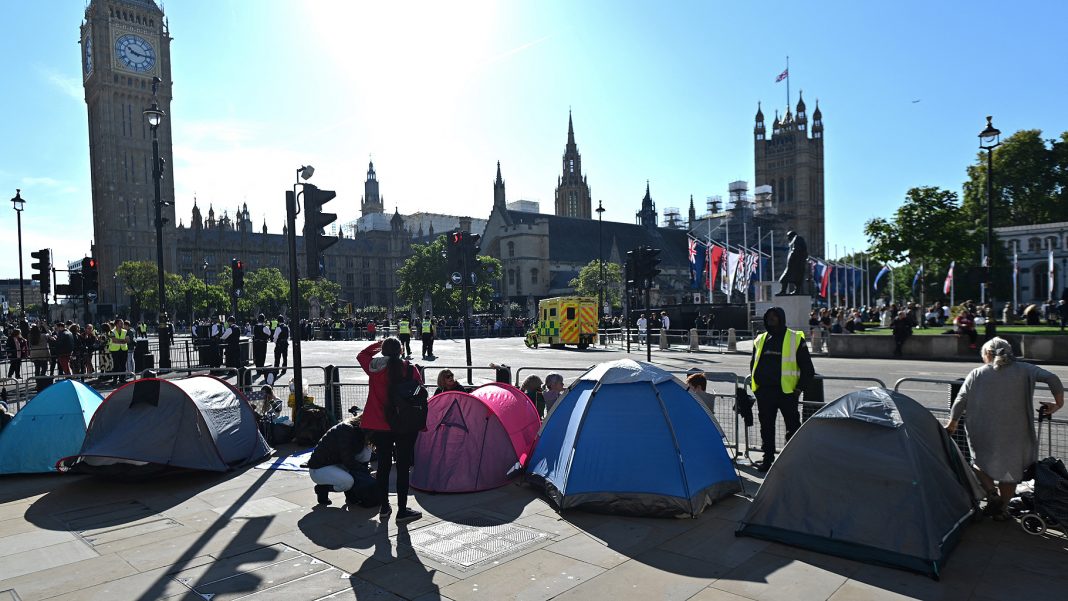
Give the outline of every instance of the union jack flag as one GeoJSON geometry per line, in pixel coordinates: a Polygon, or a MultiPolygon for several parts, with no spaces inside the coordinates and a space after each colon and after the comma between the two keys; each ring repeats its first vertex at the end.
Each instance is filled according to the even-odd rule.
{"type": "Polygon", "coordinates": [[[775,81],[777,83],[782,81],[788,78],[788,68],[778,75],[775,81]]]}

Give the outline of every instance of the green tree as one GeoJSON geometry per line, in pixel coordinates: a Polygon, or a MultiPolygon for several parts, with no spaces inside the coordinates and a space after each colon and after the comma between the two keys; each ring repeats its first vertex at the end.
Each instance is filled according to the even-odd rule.
{"type": "Polygon", "coordinates": [[[229,297],[221,286],[208,284],[196,276],[190,275],[183,280],[182,300],[180,305],[185,311],[186,294],[192,304],[192,309],[196,317],[215,315],[229,312],[229,297]]]}
{"type": "MultiPolygon", "coordinates": [[[[445,235],[428,244],[413,244],[412,253],[398,271],[400,283],[397,294],[403,304],[409,304],[415,307],[421,307],[425,296],[429,295],[433,307],[437,313],[462,313],[462,295],[459,287],[446,288],[445,235]]],[[[479,254],[475,271],[476,285],[470,289],[472,309],[477,312],[486,309],[493,300],[494,284],[499,282],[501,271],[501,262],[495,258],[479,254]]]]}
{"type": "MultiPolygon", "coordinates": [[[[571,280],[569,286],[574,287],[577,294],[582,296],[597,297],[601,288],[599,263],[596,259],[591,261],[580,270],[578,277],[571,280]]],[[[622,279],[622,268],[617,264],[604,261],[604,300],[614,307],[621,306],[621,298],[620,291],[622,279]]]]}
{"type": "Polygon", "coordinates": [[[121,279],[124,289],[124,294],[130,296],[135,304],[144,309],[156,306],[158,279],[157,263],[147,261],[125,261],[116,270],[116,275],[121,279]]]}
{"type": "Polygon", "coordinates": [[[261,312],[269,316],[281,314],[288,304],[289,294],[289,283],[278,268],[260,268],[247,273],[245,277],[245,297],[250,304],[250,311],[261,312]]]}
{"type": "MultiPolygon", "coordinates": [[[[1041,130],[1032,129],[1018,131],[1005,139],[993,153],[994,192],[993,197],[993,223],[995,227],[1066,221],[1068,217],[1068,132],[1062,133],[1058,140],[1043,140],[1041,130]]],[[[986,227],[987,205],[987,152],[980,151],[974,164],[967,168],[968,179],[964,184],[962,211],[971,227],[982,229],[986,227]]]]}
{"type": "Polygon", "coordinates": [[[896,290],[910,291],[913,276],[922,263],[925,273],[924,282],[926,297],[930,299],[942,297],[942,282],[951,262],[956,261],[956,290],[958,299],[978,295],[978,279],[961,277],[977,265],[982,232],[969,226],[961,214],[959,196],[954,192],[934,187],[919,187],[908,190],[904,202],[891,219],[877,218],[867,221],[864,231],[869,241],[870,254],[875,261],[906,266],[894,270],[896,290]]]}
{"type": "Polygon", "coordinates": [[[340,284],[324,278],[320,279],[300,279],[298,282],[298,288],[301,304],[301,311],[302,315],[309,315],[310,311],[311,301],[315,300],[325,313],[325,308],[336,302],[341,292],[341,288],[340,284]]]}

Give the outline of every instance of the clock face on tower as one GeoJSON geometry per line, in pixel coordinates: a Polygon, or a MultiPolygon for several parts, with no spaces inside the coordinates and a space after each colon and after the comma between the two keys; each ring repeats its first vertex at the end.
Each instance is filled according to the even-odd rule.
{"type": "Polygon", "coordinates": [[[84,54],[83,62],[84,74],[87,79],[92,72],[94,56],[93,55],[92,36],[87,34],[83,41],[83,56],[84,54]]]}
{"type": "Polygon", "coordinates": [[[156,60],[155,52],[150,43],[143,38],[134,34],[123,34],[116,39],[115,45],[116,57],[120,63],[128,69],[137,72],[148,72],[154,67],[156,60]]]}

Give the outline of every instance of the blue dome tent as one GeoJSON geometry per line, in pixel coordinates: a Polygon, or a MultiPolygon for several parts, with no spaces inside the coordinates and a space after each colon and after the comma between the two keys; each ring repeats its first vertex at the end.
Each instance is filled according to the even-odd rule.
{"type": "Polygon", "coordinates": [[[578,379],[545,420],[529,466],[528,480],[541,485],[559,509],[579,508],[617,514],[670,517],[695,516],[718,499],[741,490],[740,483],[712,413],[678,379],[658,367],[626,359],[597,365],[578,379]]]}
{"type": "Polygon", "coordinates": [[[78,452],[84,441],[88,424],[102,401],[101,395],[91,388],[75,380],[62,380],[48,387],[29,401],[0,433],[0,474],[33,473],[46,473],[56,471],[55,465],[60,459],[78,452]]]}

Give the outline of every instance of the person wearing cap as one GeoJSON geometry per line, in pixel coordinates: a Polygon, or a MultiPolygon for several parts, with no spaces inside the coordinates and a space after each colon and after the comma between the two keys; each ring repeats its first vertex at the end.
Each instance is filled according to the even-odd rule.
{"type": "Polygon", "coordinates": [[[759,471],[766,472],[771,468],[776,452],[775,432],[777,415],[782,414],[785,426],[785,437],[787,442],[800,426],[799,403],[800,393],[805,390],[815,374],[803,332],[787,328],[785,312],[781,307],[770,307],[763,316],[766,331],[755,338],[751,360],[751,388],[757,400],[763,456],[763,460],[758,466],[759,471]]]}
{"type": "Polygon", "coordinates": [[[226,353],[226,367],[233,368],[237,368],[241,366],[240,355],[240,346],[241,332],[234,316],[229,316],[228,321],[229,327],[223,331],[220,337],[220,341],[225,345],[226,353]]]}
{"type": "Polygon", "coordinates": [[[267,346],[272,336],[271,328],[267,325],[265,315],[261,312],[257,317],[257,323],[252,327],[253,349],[253,361],[256,368],[256,379],[268,373],[263,369],[266,363],[267,350],[267,346]]]}
{"type": "MultiPolygon", "coordinates": [[[[290,332],[290,328],[286,323],[283,315],[279,315],[275,323],[276,324],[272,331],[272,338],[274,345],[274,367],[278,368],[280,365],[285,368],[288,364],[288,351],[290,332]]],[[[281,371],[276,370],[275,378],[284,375],[286,370],[282,369],[281,371]]]]}
{"type": "Polygon", "coordinates": [[[1016,485],[1023,480],[1025,470],[1038,460],[1038,447],[1035,429],[1032,424],[1034,409],[1034,390],[1036,382],[1044,382],[1050,387],[1054,404],[1042,404],[1041,415],[1047,417],[1064,406],[1064,387],[1058,376],[1033,364],[1015,360],[1011,344],[1003,338],[994,337],[980,348],[983,365],[971,371],[965,379],[953,403],[946,430],[951,434],[956,432],[961,417],[967,416],[967,437],[977,474],[988,495],[984,513],[998,521],[1007,520],[1006,508],[1008,501],[1015,495],[1016,485]]]}

